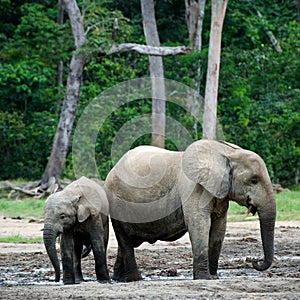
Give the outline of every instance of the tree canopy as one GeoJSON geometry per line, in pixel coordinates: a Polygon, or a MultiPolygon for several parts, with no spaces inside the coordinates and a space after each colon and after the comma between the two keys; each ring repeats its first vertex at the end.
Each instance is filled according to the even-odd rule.
{"type": "MultiPolygon", "coordinates": [[[[300,156],[300,33],[295,1],[246,1],[229,0],[223,28],[218,103],[218,116],[226,140],[256,152],[265,160],[273,181],[285,184],[299,184],[300,156]],[[278,52],[270,40],[271,31],[283,51],[278,52]]],[[[0,0],[0,148],[2,160],[0,179],[24,178],[29,179],[40,179],[50,154],[53,139],[58,122],[68,73],[68,67],[73,51],[74,44],[69,21],[65,12],[63,25],[57,22],[58,0],[0,0]],[[58,81],[58,65],[63,62],[63,85],[58,81]]],[[[149,75],[148,58],[135,52],[118,53],[105,58],[94,54],[96,49],[106,49],[114,43],[145,43],[140,5],[140,0],[126,2],[117,0],[103,1],[87,0],[78,2],[83,12],[89,42],[80,50],[90,54],[89,60],[84,69],[78,113],[99,93],[123,81],[149,75]],[[117,34],[112,39],[112,30],[115,17],[119,21],[117,34]]],[[[198,61],[201,65],[200,91],[205,91],[205,85],[210,27],[210,1],[206,3],[203,30],[202,51],[181,56],[163,57],[165,77],[192,86],[197,75],[198,61]]],[[[158,0],[155,7],[157,24],[161,45],[168,46],[189,45],[189,35],[186,23],[184,0],[158,0]]],[[[110,150],[114,136],[124,123],[138,115],[151,112],[151,102],[145,99],[125,105],[114,112],[101,128],[101,139],[97,142],[96,151],[99,172],[104,178],[111,167],[110,150]]],[[[168,102],[165,113],[175,118],[191,132],[196,140],[201,138],[201,123],[196,137],[194,133],[192,116],[168,102]]],[[[73,178],[72,160],[69,154],[63,176],[73,178]]],[[[138,139],[134,145],[150,142],[150,134],[138,139]]],[[[174,150],[174,145],[166,140],[166,147],[174,150]]]]}

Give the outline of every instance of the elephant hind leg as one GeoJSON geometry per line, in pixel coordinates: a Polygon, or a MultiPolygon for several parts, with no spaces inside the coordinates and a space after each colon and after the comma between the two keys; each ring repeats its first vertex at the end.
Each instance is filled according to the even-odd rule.
{"type": "Polygon", "coordinates": [[[114,219],[112,219],[112,223],[116,236],[118,243],[118,252],[116,261],[114,267],[114,273],[112,278],[117,281],[125,282],[136,281],[143,279],[142,278],[138,270],[135,257],[134,248],[130,243],[130,239],[124,230],[121,222],[114,219]]]}
{"type": "Polygon", "coordinates": [[[83,247],[82,243],[79,243],[75,238],[74,245],[74,261],[75,279],[75,283],[79,283],[83,281],[84,281],[82,273],[81,264],[81,256],[83,247]]]}
{"type": "Polygon", "coordinates": [[[114,271],[112,279],[117,281],[124,282],[125,280],[125,271],[123,258],[121,253],[120,248],[118,248],[118,252],[116,260],[114,266],[114,271]]]}
{"type": "Polygon", "coordinates": [[[128,282],[141,280],[142,278],[138,270],[136,262],[134,253],[134,249],[133,247],[129,247],[127,246],[125,251],[121,249],[119,245],[118,249],[118,253],[116,261],[114,267],[114,273],[112,278],[117,281],[124,282],[128,282]]]}

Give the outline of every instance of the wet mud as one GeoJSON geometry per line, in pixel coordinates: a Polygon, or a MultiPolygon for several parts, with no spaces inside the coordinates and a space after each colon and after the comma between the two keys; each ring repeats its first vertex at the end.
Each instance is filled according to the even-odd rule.
{"type": "MultiPolygon", "coordinates": [[[[42,246],[37,243],[35,251],[26,252],[22,250],[22,245],[18,245],[19,251],[10,252],[10,247],[5,251],[0,251],[0,299],[121,299],[260,299],[300,299],[300,226],[276,226],[275,243],[275,259],[271,268],[263,272],[258,272],[252,268],[252,258],[262,256],[262,248],[258,228],[244,230],[238,227],[234,230],[227,230],[226,236],[219,264],[219,279],[210,281],[202,280],[192,280],[192,254],[190,246],[186,240],[160,245],[150,245],[141,249],[136,249],[136,259],[143,277],[143,281],[128,283],[121,283],[113,282],[102,284],[97,282],[95,277],[93,255],[91,254],[82,261],[82,266],[85,282],[77,285],[65,286],[61,283],[55,283],[53,268],[42,246]]],[[[108,266],[111,275],[117,250],[115,245],[108,250],[108,266]]]]}

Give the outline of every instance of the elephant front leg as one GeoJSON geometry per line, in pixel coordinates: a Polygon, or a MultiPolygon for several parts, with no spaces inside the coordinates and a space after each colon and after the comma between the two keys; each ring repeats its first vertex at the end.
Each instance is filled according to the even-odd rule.
{"type": "Polygon", "coordinates": [[[75,239],[74,244],[74,261],[75,279],[75,283],[79,283],[83,281],[84,281],[82,273],[81,262],[81,257],[83,246],[84,245],[75,239]]]}
{"type": "MultiPolygon", "coordinates": [[[[209,229],[200,227],[194,225],[189,231],[190,238],[192,246],[193,258],[193,279],[211,279],[209,268],[208,249],[209,233],[209,229]]],[[[204,226],[209,226],[210,220],[206,220],[207,224],[204,226]]]]}
{"type": "Polygon", "coordinates": [[[103,235],[104,237],[103,229],[101,226],[97,226],[91,231],[90,235],[91,243],[95,261],[95,270],[98,283],[99,282],[106,282],[109,280],[109,276],[107,267],[106,254],[106,249],[104,240],[103,235]]]}
{"type": "Polygon", "coordinates": [[[222,245],[224,240],[226,229],[226,224],[227,214],[226,212],[223,216],[215,218],[216,219],[212,218],[210,233],[209,246],[209,267],[210,273],[214,279],[218,278],[217,272],[218,268],[218,263],[221,251],[222,245]]]}
{"type": "Polygon", "coordinates": [[[197,216],[189,216],[187,223],[189,235],[191,241],[193,256],[193,279],[211,279],[209,269],[208,248],[209,238],[210,218],[202,214],[197,216]]]}
{"type": "Polygon", "coordinates": [[[192,247],[193,257],[193,279],[211,279],[209,268],[208,250],[209,242],[209,233],[211,220],[210,219],[210,212],[209,201],[207,201],[208,204],[204,207],[202,207],[202,203],[199,200],[199,194],[194,192],[190,197],[183,205],[183,209],[186,226],[187,226],[192,247]]]}
{"type": "Polygon", "coordinates": [[[74,266],[73,255],[74,247],[73,234],[71,233],[64,233],[62,234],[61,243],[61,253],[63,272],[63,283],[66,284],[74,284],[75,282],[75,277],[74,266]]]}

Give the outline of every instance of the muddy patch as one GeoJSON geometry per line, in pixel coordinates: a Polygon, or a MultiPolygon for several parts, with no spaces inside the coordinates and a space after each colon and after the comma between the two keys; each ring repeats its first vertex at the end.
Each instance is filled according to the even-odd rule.
{"type": "MultiPolygon", "coordinates": [[[[253,269],[251,261],[253,257],[261,257],[262,249],[258,227],[253,229],[230,226],[228,228],[219,264],[219,279],[210,281],[200,280],[192,281],[192,254],[190,246],[186,239],[173,243],[162,243],[155,245],[148,245],[136,250],[137,263],[143,276],[143,281],[128,283],[119,283],[113,282],[102,284],[96,282],[92,253],[82,261],[82,265],[85,281],[79,285],[65,286],[61,283],[55,283],[53,268],[41,244],[33,245],[30,251],[26,250],[26,245],[14,245],[13,249],[1,245],[0,258],[0,299],[7,299],[114,299],[256,299],[300,299],[300,226],[296,226],[279,225],[276,229],[275,250],[275,258],[272,267],[264,272],[258,272],[253,269]],[[15,248],[20,248],[17,252],[15,248]]],[[[108,266],[111,275],[116,255],[116,244],[112,244],[108,252],[108,266]]]]}

